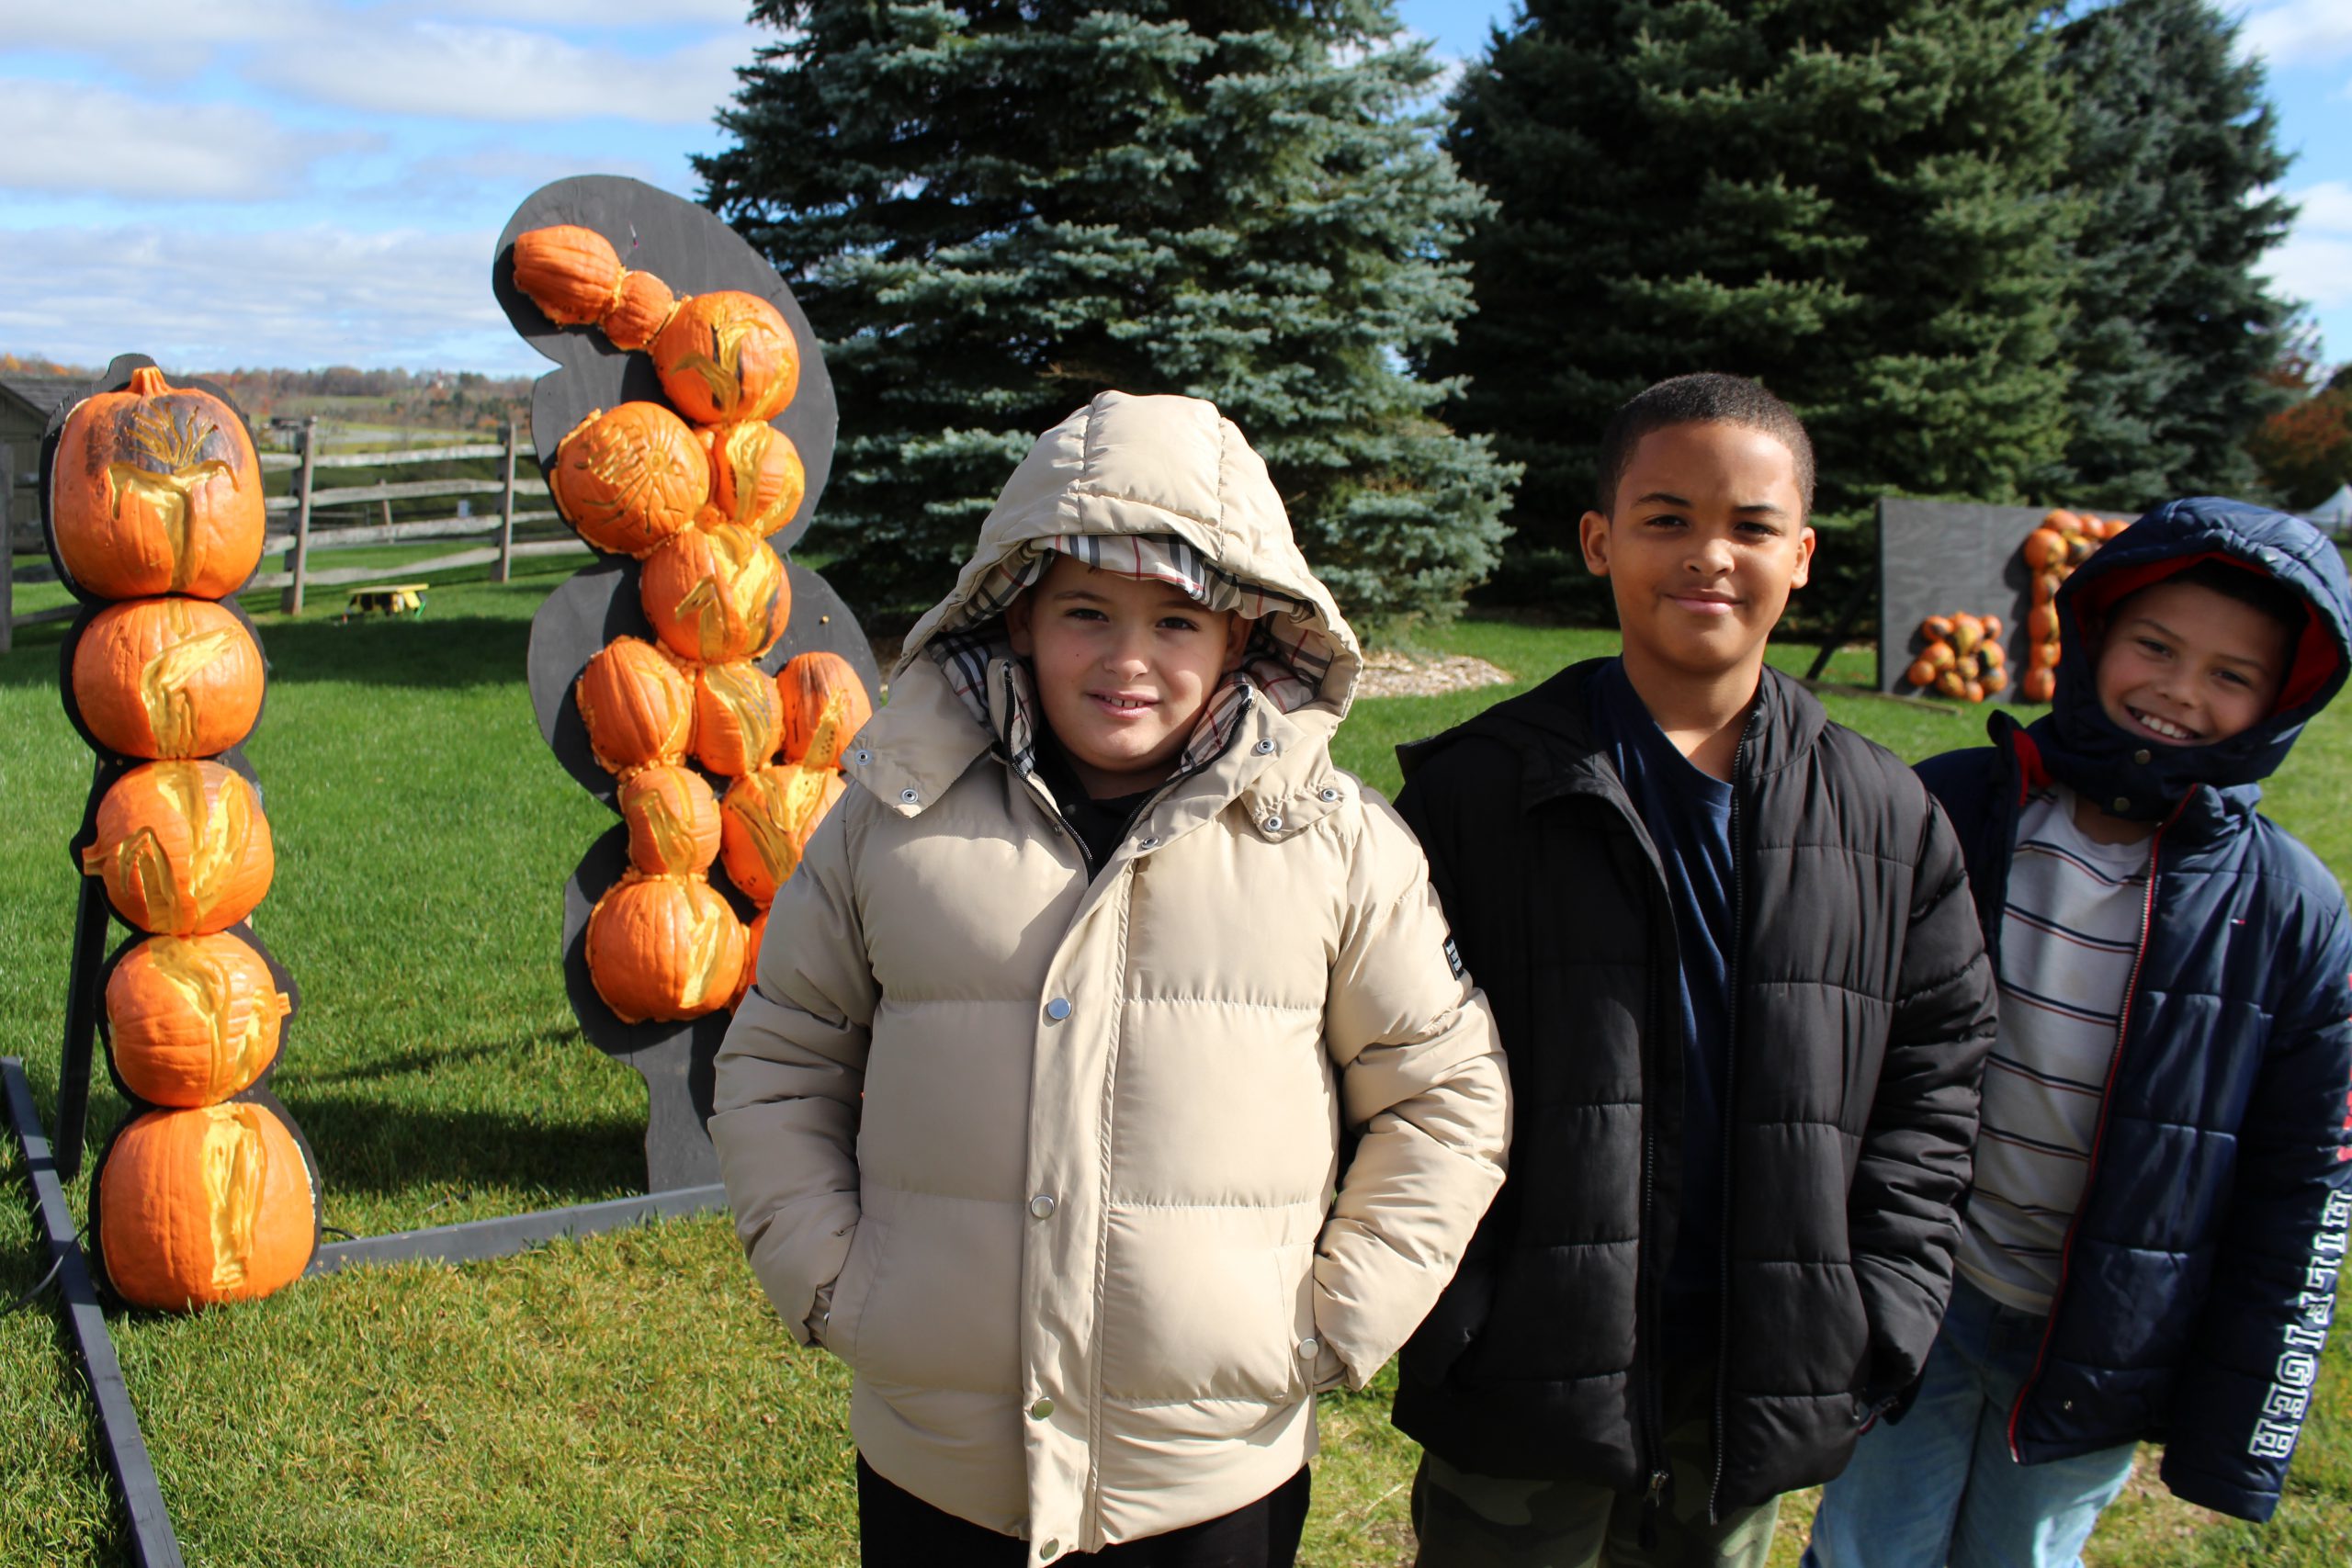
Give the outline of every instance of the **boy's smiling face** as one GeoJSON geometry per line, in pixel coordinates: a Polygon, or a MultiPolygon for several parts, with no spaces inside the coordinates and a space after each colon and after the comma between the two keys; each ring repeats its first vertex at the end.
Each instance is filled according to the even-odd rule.
{"type": "Polygon", "coordinates": [[[2095,677],[2098,699],[2108,717],[2131,735],[2171,746],[2208,745],[2242,732],[2269,714],[2284,680],[2290,653],[2290,633],[2263,611],[2195,583],[2162,582],[2130,596],[2112,616],[2102,643],[2095,677]]]}
{"type": "Polygon", "coordinates": [[[1030,660],[1045,716],[1091,797],[1108,798],[1136,793],[1165,780],[1223,673],[1238,664],[1249,623],[1235,613],[1208,611],[1172,584],[1101,571],[1071,557],[1057,554],[1046,573],[1006,610],[1013,650],[1030,660]]]}
{"type": "Polygon", "coordinates": [[[1641,436],[1617,484],[1611,515],[1587,512],[1579,528],[1588,570],[1611,580],[1630,673],[1714,680],[1758,673],[1765,643],[1792,589],[1806,582],[1815,536],[1806,523],[1795,457],[1781,440],[1756,428],[1729,422],[1671,424],[1641,436]]]}

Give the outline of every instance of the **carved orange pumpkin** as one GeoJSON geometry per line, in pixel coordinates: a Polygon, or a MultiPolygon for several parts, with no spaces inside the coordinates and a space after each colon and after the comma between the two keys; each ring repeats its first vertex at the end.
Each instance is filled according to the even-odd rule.
{"type": "Polygon", "coordinates": [[[691,743],[695,711],[694,682],[667,654],[639,637],[619,637],[592,657],[575,685],[575,699],[587,730],[593,754],[603,767],[617,775],[651,762],[674,763],[684,759],[691,743]]]}
{"type": "Polygon", "coordinates": [[[85,874],[102,877],[113,907],[130,924],[148,932],[184,936],[220,931],[245,918],[266,895],[274,871],[273,841],[256,794],[245,778],[216,761],[163,760],[131,769],[110,787],[97,808],[95,841],[83,853],[85,874]]]}
{"type": "Polygon", "coordinates": [[[622,287],[625,270],[614,246],[598,231],[576,225],[553,225],[519,234],[514,245],[514,276],[516,287],[535,302],[551,321],[560,324],[587,324],[598,321],[613,305],[622,287]]]}
{"type": "Polygon", "coordinates": [[[73,579],[90,593],[105,599],[130,599],[173,592],[216,600],[242,585],[257,565],[264,547],[265,510],[258,461],[244,425],[233,409],[204,390],[172,389],[160,371],[151,367],[134,370],[129,390],[94,395],[74,407],[62,426],[51,475],[52,522],[59,553],[73,579]]]}
{"type": "Polygon", "coordinates": [[[317,1194],[311,1172],[289,1128],[267,1107],[247,1101],[151,1111],[134,1120],[112,1145],[98,1177],[101,1250],[108,1280],[125,1301],[168,1311],[266,1296],[300,1277],[315,1249],[318,1228],[317,1194]]]}
{"type": "Polygon", "coordinates": [[[630,863],[636,870],[650,874],[688,874],[707,872],[717,859],[720,842],[720,810],[711,785],[691,769],[668,763],[641,767],[619,785],[616,800],[628,830],[630,863]]]}
{"type": "Polygon", "coordinates": [[[710,498],[711,478],[707,448],[674,412],[658,403],[638,401],[594,412],[567,434],[559,446],[548,483],[560,510],[587,542],[598,549],[642,557],[690,525],[710,498]]]}
{"type": "Polygon", "coordinates": [[[187,1108],[224,1100],[254,1083],[277,1054],[282,1024],[292,1006],[259,954],[236,936],[223,932],[190,938],[155,936],[130,949],[107,980],[105,998],[111,1053],[117,1072],[131,1093],[153,1104],[187,1108]]]}
{"type": "Polygon", "coordinates": [[[690,529],[673,537],[647,558],[639,581],[640,604],[663,645],[684,658],[711,664],[754,658],[772,647],[786,628],[789,609],[788,581],[781,560],[761,536],[750,530],[725,525],[690,529]]]}
{"type": "Polygon", "coordinates": [[[676,299],[668,285],[650,272],[625,271],[617,297],[601,322],[605,333],[615,345],[628,352],[648,349],[676,309],[676,299]]]}
{"type": "Polygon", "coordinates": [[[650,346],[651,357],[667,398],[686,418],[698,424],[769,420],[787,405],[797,389],[799,355],[789,327],[777,309],[763,298],[741,291],[725,290],[684,299],[650,346]]]}
{"type": "Polygon", "coordinates": [[[738,780],[722,797],[721,859],[729,879],[742,894],[763,908],[771,903],[778,887],[797,870],[809,837],[845,788],[835,770],[786,763],[761,769],[738,780]]]}
{"type": "Polygon", "coordinates": [[[699,875],[646,875],[633,870],[608,890],[591,913],[585,935],[587,963],[594,989],[617,1016],[628,1022],[685,1021],[729,1006],[737,991],[744,962],[746,932],[724,897],[699,875]]]}
{"type": "Polygon", "coordinates": [[[763,536],[784,527],[797,512],[805,492],[806,473],[796,447],[787,436],[764,422],[745,422],[708,429],[714,479],[712,502],[726,520],[763,536]]]}
{"type": "Polygon", "coordinates": [[[783,752],[786,760],[814,767],[838,767],[842,751],[873,716],[873,706],[862,680],[848,660],[833,652],[817,651],[796,656],[778,671],[776,678],[784,716],[783,752]],[[820,728],[830,718],[832,726],[822,745],[817,744],[820,728]]]}
{"type": "Polygon", "coordinates": [[[774,761],[784,731],[775,682],[751,660],[699,666],[696,671],[696,714],[693,755],[704,767],[724,777],[739,777],[774,761]]]}
{"type": "Polygon", "coordinates": [[[258,649],[242,621],[217,603],[186,598],[139,599],[109,606],[95,617],[74,649],[70,684],[85,725],[100,743],[123,755],[152,759],[209,756],[229,749],[250,734],[261,707],[265,668],[258,649]]]}

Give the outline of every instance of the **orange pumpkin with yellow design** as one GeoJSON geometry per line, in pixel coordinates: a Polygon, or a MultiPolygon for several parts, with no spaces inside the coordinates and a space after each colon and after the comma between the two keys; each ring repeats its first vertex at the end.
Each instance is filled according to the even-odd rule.
{"type": "Polygon", "coordinates": [[[264,668],[261,653],[243,622],[217,602],[175,597],[135,600],[110,605],[95,616],[74,649],[69,682],[84,723],[98,742],[123,755],[149,759],[181,759],[216,755],[245,739],[258,719],[263,699],[264,668]]]}
{"type": "Polygon", "coordinates": [[[266,513],[258,459],[243,421],[232,407],[202,389],[172,388],[160,370],[147,366],[134,371],[128,389],[94,395],[73,407],[61,428],[51,474],[51,525],[59,556],[76,584],[97,598],[121,600],[174,593],[217,600],[241,586],[256,568],[264,548],[266,513]]]}
{"type": "Polygon", "coordinates": [[[130,1093],[154,1105],[192,1108],[226,1100],[255,1083],[277,1055],[283,1023],[292,1006],[260,954],[238,937],[226,931],[187,938],[156,935],[130,949],[107,980],[104,997],[110,1050],[116,1072],[130,1093]]]}
{"type": "Polygon", "coordinates": [[[585,932],[585,956],[594,988],[614,1013],[627,1022],[686,1021],[730,1006],[738,990],[745,960],[746,932],[724,897],[699,875],[650,875],[631,870],[603,896],[592,910],[585,932]]]}
{"type": "Polygon", "coordinates": [[[151,933],[187,936],[223,931],[248,916],[266,894],[274,869],[273,841],[256,791],[243,776],[219,763],[208,761],[158,761],[133,768],[112,784],[99,803],[95,840],[83,853],[84,873],[102,878],[113,908],[128,923],[151,933]]]}
{"type": "Polygon", "coordinates": [[[112,1142],[98,1175],[99,1246],[108,1281],[122,1298],[135,1305],[173,1311],[266,1296],[300,1277],[315,1250],[319,1224],[316,1180],[291,1130],[269,1107],[252,1101],[233,1101],[198,1108],[157,1110],[139,1116],[112,1142]]]}

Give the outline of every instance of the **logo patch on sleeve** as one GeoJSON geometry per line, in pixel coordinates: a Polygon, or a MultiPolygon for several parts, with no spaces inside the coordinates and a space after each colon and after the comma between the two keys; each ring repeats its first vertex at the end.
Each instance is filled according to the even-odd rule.
{"type": "Polygon", "coordinates": [[[1465,966],[1460,955],[1456,942],[1449,936],[1443,945],[1443,953],[1449,964],[1453,977],[1459,979],[1465,975],[1465,966]]]}

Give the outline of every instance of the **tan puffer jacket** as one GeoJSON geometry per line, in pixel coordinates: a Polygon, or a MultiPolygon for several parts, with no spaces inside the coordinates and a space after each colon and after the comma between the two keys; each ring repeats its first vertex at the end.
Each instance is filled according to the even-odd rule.
{"type": "Polygon", "coordinates": [[[1209,403],[1105,394],[1043,439],[1008,484],[955,592],[911,632],[886,706],[850,753],[850,787],[773,907],[758,975],[719,1052],[711,1133],[752,1268],[796,1337],[817,1337],[854,1369],[852,1433],[876,1471],[940,1508],[1029,1541],[1032,1562],[1177,1528],[1244,1506],[1283,1483],[1315,1450],[1315,1389],[1368,1380],[1426,1314],[1502,1179],[1508,1088],[1486,1000],[1457,973],[1419,847],[1385,803],[1333,766],[1327,747],[1362,664],[1353,637],[1298,554],[1261,461],[1209,403]],[[1049,536],[1172,534],[1227,574],[1296,603],[1283,639],[1329,660],[1287,714],[1253,696],[1214,760],[1162,789],[1094,876],[1040,780],[1007,761],[1016,686],[1001,652],[977,689],[936,654],[975,626],[974,596],[1049,536]],[[1363,1131],[1340,1184],[1341,1121],[1363,1131]]]}

